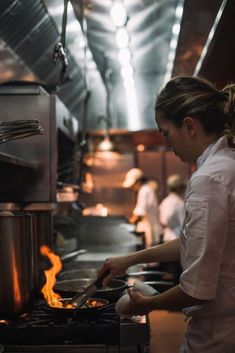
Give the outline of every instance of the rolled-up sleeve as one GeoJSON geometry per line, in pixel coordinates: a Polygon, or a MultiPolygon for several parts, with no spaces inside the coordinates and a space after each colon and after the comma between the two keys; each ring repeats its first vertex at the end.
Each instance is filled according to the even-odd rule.
{"type": "Polygon", "coordinates": [[[184,258],[183,271],[180,280],[180,287],[184,292],[193,297],[200,299],[210,300],[215,298],[224,248],[226,243],[228,224],[228,202],[229,196],[223,181],[210,176],[199,176],[192,180],[186,199],[185,210],[185,237],[184,258]]]}

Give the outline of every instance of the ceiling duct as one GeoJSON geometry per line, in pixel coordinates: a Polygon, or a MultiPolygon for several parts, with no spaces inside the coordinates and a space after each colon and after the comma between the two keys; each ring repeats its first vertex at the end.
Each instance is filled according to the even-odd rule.
{"type": "MultiPolygon", "coordinates": [[[[126,18],[121,22],[113,22],[110,11],[114,2],[110,0],[71,0],[67,18],[66,39],[68,59],[68,70],[67,79],[58,91],[58,95],[74,116],[82,123],[86,91],[84,83],[84,36],[82,24],[83,14],[86,21],[87,42],[90,56],[88,71],[91,93],[87,123],[87,130],[92,131],[101,130],[97,118],[106,114],[105,70],[107,65],[112,71],[110,79],[112,86],[111,98],[112,104],[110,130],[116,130],[137,131],[155,129],[154,112],[154,104],[156,92],[163,82],[166,72],[166,68],[173,27],[176,17],[176,8],[183,0],[127,0],[114,0],[126,10],[126,18]],[[125,60],[129,60],[128,65],[124,66],[125,60]]],[[[28,1],[16,0],[12,1],[2,0],[0,4],[0,47],[1,55],[6,52],[14,54],[10,57],[14,62],[12,66],[12,71],[7,77],[1,76],[0,81],[7,79],[13,80],[28,77],[32,80],[39,80],[45,85],[53,86],[58,81],[62,64],[54,65],[52,61],[53,50],[60,38],[64,0],[40,0],[28,1]]]]}
{"type": "MultiPolygon", "coordinates": [[[[155,129],[154,112],[154,104],[157,90],[162,86],[166,73],[169,50],[173,32],[172,32],[176,19],[179,25],[183,10],[183,1],[171,0],[140,1],[136,0],[129,1],[121,0],[95,0],[82,2],[85,7],[84,15],[86,19],[88,44],[104,83],[107,65],[112,71],[111,82],[113,88],[110,97],[112,102],[111,121],[111,130],[119,130],[138,131],[155,129]],[[119,17],[115,22],[113,7],[119,5],[119,17]],[[128,71],[133,76],[127,80],[123,78],[123,73],[128,71]],[[176,12],[177,6],[181,6],[181,14],[179,17],[176,12]],[[124,60],[128,61],[128,69],[122,65],[124,60]],[[119,19],[121,10],[123,18],[119,19]]],[[[81,22],[81,0],[71,0],[77,17],[81,22]]],[[[95,120],[88,125],[91,130],[99,129],[95,120]]]]}

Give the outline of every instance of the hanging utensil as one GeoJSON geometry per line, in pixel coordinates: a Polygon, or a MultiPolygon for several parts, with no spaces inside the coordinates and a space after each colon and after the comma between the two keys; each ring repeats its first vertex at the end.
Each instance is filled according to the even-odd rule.
{"type": "Polygon", "coordinates": [[[44,131],[40,124],[38,120],[34,119],[35,120],[22,120],[14,121],[0,122],[0,143],[3,143],[7,141],[25,138],[28,137],[35,135],[43,134],[44,131]]]}
{"type": "Polygon", "coordinates": [[[63,84],[65,80],[65,76],[69,64],[68,61],[67,53],[65,45],[66,33],[67,18],[68,6],[68,0],[64,0],[64,9],[62,21],[62,29],[60,41],[56,44],[54,49],[53,56],[53,62],[55,65],[59,59],[62,63],[62,67],[58,84],[59,86],[63,84]]]}

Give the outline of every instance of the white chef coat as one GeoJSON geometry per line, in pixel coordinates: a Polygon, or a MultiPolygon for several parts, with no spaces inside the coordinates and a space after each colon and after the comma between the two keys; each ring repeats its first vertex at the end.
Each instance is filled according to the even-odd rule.
{"type": "MultiPolygon", "coordinates": [[[[170,192],[168,196],[163,199],[159,206],[160,221],[165,227],[163,231],[163,240],[166,242],[177,238],[178,236],[177,230],[180,225],[181,225],[182,219],[181,219],[183,215],[184,201],[179,195],[174,192],[170,192]],[[178,224],[174,224],[174,227],[172,228],[170,227],[169,220],[171,221],[174,214],[176,215],[175,211],[176,212],[179,213],[178,224]]],[[[175,219],[174,223],[175,223],[176,219],[175,219]]]]}
{"type": "Polygon", "coordinates": [[[188,331],[186,335],[186,342],[180,352],[195,353],[235,353],[235,347],[235,148],[228,148],[226,136],[219,139],[216,143],[209,146],[197,160],[197,171],[192,175],[186,192],[185,203],[185,217],[182,228],[181,239],[181,262],[183,270],[180,279],[180,287],[186,293],[194,298],[209,300],[206,304],[185,309],[186,314],[193,317],[189,323],[188,331]]]}
{"type": "Polygon", "coordinates": [[[134,215],[143,217],[141,224],[137,225],[137,231],[144,231],[148,247],[154,243],[158,243],[162,230],[159,220],[158,202],[155,191],[147,184],[143,184],[140,188],[138,192],[136,205],[133,211],[134,215]]]}

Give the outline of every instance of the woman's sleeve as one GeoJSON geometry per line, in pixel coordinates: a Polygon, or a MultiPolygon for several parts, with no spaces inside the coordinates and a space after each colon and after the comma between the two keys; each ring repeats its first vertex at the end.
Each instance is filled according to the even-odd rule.
{"type": "Polygon", "coordinates": [[[195,179],[190,188],[185,206],[185,232],[186,238],[185,263],[184,270],[180,279],[180,288],[189,295],[195,298],[209,300],[215,298],[221,264],[227,236],[228,222],[228,193],[225,186],[220,181],[208,176],[200,176],[195,179]]]}

